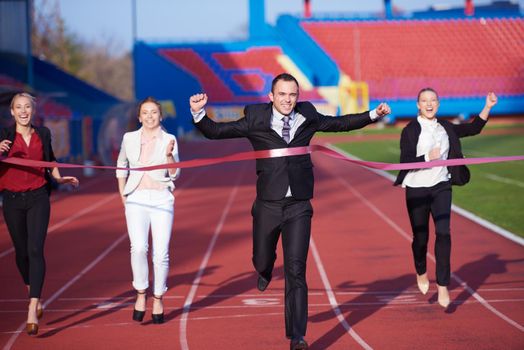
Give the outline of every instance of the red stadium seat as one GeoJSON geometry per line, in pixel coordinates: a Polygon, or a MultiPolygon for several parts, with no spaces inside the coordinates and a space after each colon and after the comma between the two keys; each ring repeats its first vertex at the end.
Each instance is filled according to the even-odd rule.
{"type": "Polygon", "coordinates": [[[412,98],[421,87],[434,86],[443,97],[483,96],[488,90],[495,90],[501,95],[515,95],[524,94],[524,20],[520,18],[508,19],[496,19],[414,20],[390,21],[365,21],[361,22],[345,21],[304,21],[300,24],[320,46],[335,60],[342,70],[354,79],[368,81],[370,89],[370,98],[377,99],[412,98]]]}
{"type": "MultiPolygon", "coordinates": [[[[159,53],[167,59],[194,76],[200,83],[209,96],[211,100],[217,103],[247,103],[267,101],[267,94],[269,90],[269,83],[273,77],[283,72],[284,68],[278,62],[277,57],[283,54],[282,49],[277,46],[252,47],[241,51],[227,52],[223,51],[215,52],[206,51],[205,56],[189,48],[160,49],[159,53]],[[242,94],[235,94],[234,85],[242,90],[242,94]]],[[[319,101],[324,101],[316,90],[301,91],[301,97],[308,100],[319,101]]]]}

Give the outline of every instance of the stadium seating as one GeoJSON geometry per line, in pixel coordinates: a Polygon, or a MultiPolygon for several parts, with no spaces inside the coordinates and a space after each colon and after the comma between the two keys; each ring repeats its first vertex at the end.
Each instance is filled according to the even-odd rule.
{"type": "MultiPolygon", "coordinates": [[[[158,50],[159,54],[189,73],[195,77],[214,103],[245,103],[266,102],[273,77],[287,70],[278,61],[278,56],[283,55],[282,49],[278,46],[262,46],[232,51],[216,50],[211,47],[203,49],[189,48],[163,48],[158,50]]],[[[324,101],[315,89],[309,91],[302,91],[302,98],[315,101],[324,101]]]]}
{"type": "MultiPolygon", "coordinates": [[[[63,104],[57,102],[50,98],[44,96],[40,96],[37,92],[37,101],[38,105],[37,112],[38,115],[44,118],[71,118],[73,114],[72,110],[67,106],[63,104]]],[[[26,86],[24,83],[6,75],[0,74],[0,91],[4,90],[9,91],[13,93],[18,91],[22,91],[26,90],[26,86]]]]}
{"type": "Polygon", "coordinates": [[[42,104],[37,110],[39,114],[40,114],[45,118],[65,118],[69,119],[72,118],[73,114],[72,110],[68,106],[59,103],[51,99],[45,99],[42,104]]]}
{"type": "Polygon", "coordinates": [[[12,77],[6,75],[0,74],[0,90],[21,90],[24,88],[24,84],[21,82],[12,78],[12,77]]]}
{"type": "Polygon", "coordinates": [[[372,21],[301,21],[301,26],[338,64],[341,70],[355,80],[363,80],[369,83],[371,99],[393,99],[413,98],[422,87],[432,86],[444,97],[472,97],[485,95],[487,91],[495,90],[501,95],[524,95],[524,20],[520,18],[506,18],[480,19],[469,19],[372,21]]]}

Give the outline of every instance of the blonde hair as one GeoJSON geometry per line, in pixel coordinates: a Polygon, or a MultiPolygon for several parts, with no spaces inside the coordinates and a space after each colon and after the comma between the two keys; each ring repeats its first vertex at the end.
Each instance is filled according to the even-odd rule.
{"type": "Polygon", "coordinates": [[[13,109],[15,100],[20,97],[24,97],[29,99],[34,113],[34,111],[36,107],[36,98],[30,94],[26,92],[21,92],[14,95],[11,101],[10,108],[13,109]]]}
{"type": "Polygon", "coordinates": [[[439,101],[439,97],[438,94],[435,89],[434,89],[430,87],[426,87],[426,88],[421,89],[418,94],[417,101],[417,103],[420,99],[421,94],[425,92],[431,92],[435,94],[437,98],[437,101],[439,101]]]}

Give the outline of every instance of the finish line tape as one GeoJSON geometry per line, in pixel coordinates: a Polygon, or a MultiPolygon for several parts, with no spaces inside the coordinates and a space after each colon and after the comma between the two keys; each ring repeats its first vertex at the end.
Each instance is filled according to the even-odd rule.
{"type": "Polygon", "coordinates": [[[221,157],[196,159],[167,164],[134,168],[124,168],[111,166],[84,165],[54,162],[38,161],[13,157],[1,158],[0,162],[15,165],[31,167],[86,168],[113,170],[124,170],[145,171],[161,169],[182,168],[192,168],[239,161],[304,155],[318,152],[333,158],[370,168],[382,170],[406,170],[430,168],[440,166],[450,166],[493,163],[524,160],[524,155],[514,156],[451,159],[426,162],[400,163],[389,163],[368,161],[351,159],[333,150],[321,145],[309,145],[311,146],[241,152],[221,157]]]}

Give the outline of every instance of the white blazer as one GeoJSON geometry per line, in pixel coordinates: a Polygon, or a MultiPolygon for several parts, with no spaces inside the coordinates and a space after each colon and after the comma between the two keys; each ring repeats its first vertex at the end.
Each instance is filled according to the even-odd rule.
{"type": "MultiPolygon", "coordinates": [[[[141,149],[141,142],[142,128],[132,132],[128,132],[124,134],[120,150],[117,161],[117,167],[130,168],[135,168],[145,166],[138,163],[141,149]]],[[[162,129],[160,133],[161,137],[157,140],[153,154],[150,161],[147,166],[166,164],[166,152],[169,142],[174,139],[175,142],[172,154],[175,162],[179,162],[178,147],[175,136],[167,133],[162,129]]],[[[116,170],[116,178],[127,178],[124,190],[123,195],[127,195],[134,191],[138,186],[146,171],[140,171],[116,170]]],[[[147,172],[150,177],[154,180],[165,184],[172,192],[175,188],[174,181],[180,175],[180,169],[177,169],[176,173],[172,175],[169,174],[168,169],[152,170],[147,172]]]]}

